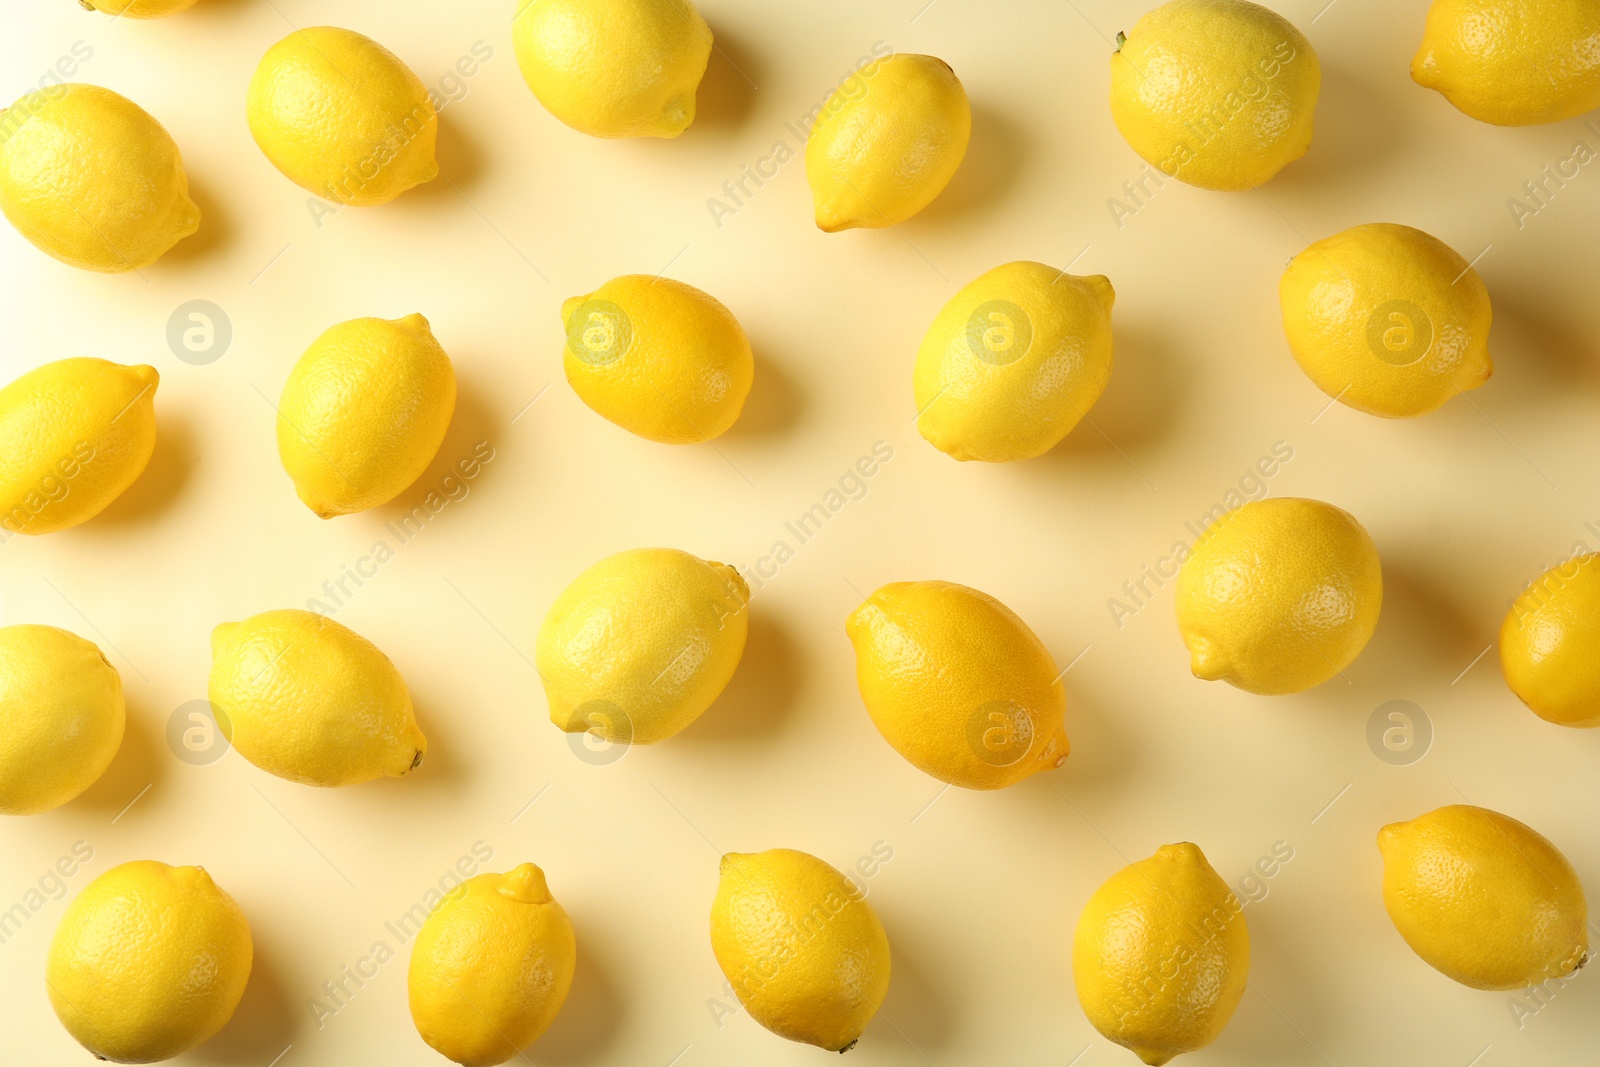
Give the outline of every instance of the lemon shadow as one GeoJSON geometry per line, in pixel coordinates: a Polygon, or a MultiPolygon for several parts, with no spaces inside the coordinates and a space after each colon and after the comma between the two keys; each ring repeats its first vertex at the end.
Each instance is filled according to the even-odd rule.
{"type": "MultiPolygon", "coordinates": [[[[158,260],[156,266],[186,265],[218,252],[230,241],[236,230],[231,214],[221,206],[225,202],[212,195],[208,181],[196,179],[193,174],[189,174],[189,196],[201,212],[200,224],[196,232],[180,240],[158,260]]],[[[202,0],[204,4],[218,0],[202,0]]]]}
{"type": "Polygon", "coordinates": [[[726,133],[742,128],[752,111],[762,76],[758,59],[739,39],[713,26],[713,46],[706,69],[696,94],[696,117],[684,136],[702,132],[726,133]]]}
{"type": "Polygon", "coordinates": [[[918,223],[937,223],[958,218],[964,220],[991,213],[1001,207],[1008,193],[1015,187],[1028,159],[1028,140],[1023,127],[1005,113],[982,102],[972,104],[972,134],[965,157],[946,188],[912,221],[918,223]]]}
{"type": "Polygon", "coordinates": [[[436,147],[436,157],[439,173],[433,180],[408,190],[393,202],[398,205],[405,205],[410,209],[432,211],[438,200],[463,200],[467,192],[478,182],[486,167],[486,157],[481,145],[451,113],[452,104],[439,112],[436,147]]]}
{"type": "Polygon", "coordinates": [[[1132,456],[1164,439],[1176,428],[1183,399],[1189,391],[1189,370],[1179,361],[1171,358],[1171,345],[1142,325],[1131,327],[1115,327],[1113,366],[1105,391],[1066,438],[1046,456],[1062,463],[1093,455],[1132,456]]]}
{"type": "MultiPolygon", "coordinates": [[[[1322,64],[1322,84],[1313,121],[1312,141],[1305,155],[1292,162],[1266,184],[1268,195],[1275,189],[1286,193],[1304,190],[1309,193],[1357,179],[1369,185],[1374,175],[1398,164],[1402,158],[1395,147],[1412,143],[1417,135],[1404,123],[1404,108],[1397,107],[1387,91],[1352,76],[1341,67],[1322,64]]],[[[1407,76],[1405,84],[1420,90],[1407,76]]],[[[1324,235],[1310,234],[1313,240],[1324,235]]]]}
{"type": "Polygon", "coordinates": [[[262,936],[262,931],[252,927],[253,953],[251,970],[246,988],[232,1018],[214,1037],[190,1054],[194,1062],[220,1064],[267,1063],[283,1053],[294,1037],[295,1025],[280,970],[275,960],[273,939],[262,936]]]}
{"type": "Polygon", "coordinates": [[[1551,305],[1538,278],[1519,275],[1515,279],[1497,278],[1489,293],[1493,315],[1488,345],[1495,369],[1488,381],[1472,394],[1474,401],[1485,400],[1495,404],[1547,404],[1553,394],[1600,391],[1600,343],[1562,321],[1563,308],[1551,305]]]}
{"type": "Polygon", "coordinates": [[[494,466],[494,440],[500,431],[495,412],[488,406],[474,380],[459,373],[463,362],[454,360],[457,371],[457,397],[455,409],[444,439],[429,466],[415,482],[393,500],[372,510],[372,514],[390,529],[403,530],[414,536],[432,520],[463,505],[475,494],[494,466]]]}
{"type": "Polygon", "coordinates": [[[782,363],[758,356],[752,388],[739,417],[723,438],[732,441],[778,435],[793,428],[799,421],[803,407],[803,398],[798,381],[782,363]]]}
{"type": "Polygon", "coordinates": [[[197,461],[198,452],[192,427],[185,418],[158,413],[157,437],[151,458],[142,474],[118,497],[94,518],[87,525],[110,527],[132,525],[152,520],[168,510],[189,480],[197,461]]]}
{"type": "MultiPolygon", "coordinates": [[[[115,818],[145,791],[159,784],[166,772],[167,762],[161,751],[165,744],[164,734],[158,733],[153,720],[148,720],[133,701],[129,701],[123,742],[107,769],[84,793],[63,808],[95,811],[115,818]]],[[[123,671],[125,691],[129,672],[123,671]]],[[[137,814],[137,806],[131,812],[137,814]]]]}
{"type": "Polygon", "coordinates": [[[1041,772],[1034,777],[1050,792],[1052,801],[1059,801],[1054,788],[1069,782],[1075,787],[1102,789],[1126,783],[1142,757],[1135,747],[1136,735],[1127,729],[1121,716],[1106,712],[1116,703],[1086,692],[1086,687],[1075,684],[1070,672],[1064,680],[1067,693],[1065,725],[1069,746],[1069,757],[1061,767],[1041,772]]]}
{"type": "Polygon", "coordinates": [[[777,733],[796,707],[801,674],[797,643],[784,625],[770,615],[755,608],[750,611],[748,639],[738,667],[727,688],[704,714],[679,736],[687,741],[709,743],[757,739],[777,733]]]}
{"type": "Polygon", "coordinates": [[[947,1044],[954,1028],[955,1016],[951,1000],[930,978],[939,969],[923,967],[916,950],[922,939],[896,929],[888,922],[891,951],[891,974],[889,988],[879,1014],[868,1027],[868,1033],[877,1030],[872,1039],[884,1043],[908,1043],[915,1051],[939,1050],[947,1044]],[[879,1018],[890,1025],[881,1028],[876,1025],[879,1018]]]}
{"type": "Polygon", "coordinates": [[[572,985],[567,1000],[549,1029],[527,1051],[530,1060],[541,1064],[580,1064],[605,1062],[604,1055],[620,1031],[625,1009],[612,974],[611,962],[603,959],[594,951],[593,940],[585,936],[585,931],[605,922],[602,917],[579,914],[573,920],[577,935],[577,958],[572,985]]]}

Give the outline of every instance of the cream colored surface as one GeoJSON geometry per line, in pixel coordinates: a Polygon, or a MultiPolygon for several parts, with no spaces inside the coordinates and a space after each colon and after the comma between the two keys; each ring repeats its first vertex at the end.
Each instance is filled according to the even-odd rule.
{"type": "MultiPolygon", "coordinates": [[[[1259,193],[1217,194],[1169,181],[1118,228],[1106,201],[1149,172],[1113,128],[1107,103],[1109,40],[1142,12],[1130,2],[905,0],[699,5],[718,38],[694,125],[677,141],[603,142],[566,129],[527,92],[509,45],[510,2],[467,0],[446,16],[421,5],[345,0],[336,20],[382,41],[433,87],[481,39],[494,51],[440,114],[440,178],[381,208],[320,215],[255,149],[242,114],[253,63],[290,29],[334,17],[310,0],[205,0],[170,20],[114,20],[67,3],[10,5],[0,40],[0,98],[15,99],[82,40],[94,53],[72,77],[113,87],[158,115],[182,147],[205,224],[140,277],[75,272],[0,228],[3,377],[86,353],[158,367],[160,436],[149,471],[122,500],[81,528],[0,544],[0,621],[58,624],[102,645],[127,686],[128,739],[104,779],[61,810],[0,823],[0,910],[20,902],[79,840],[95,851],[65,882],[68,899],[114,864],[139,857],[206,866],[249,916],[257,950],[254,978],[232,1023],[181,1063],[331,1067],[369,1062],[444,1067],[408,1021],[403,916],[448,873],[540,864],[573,919],[580,955],[569,1001],[528,1059],[545,1065],[818,1065],[821,1052],[777,1039],[731,1006],[706,930],[721,852],[797,847],[858,875],[895,948],[891,990],[845,1067],[956,1067],[984,1063],[1136,1065],[1093,1030],[1075,1003],[1069,951],[1078,911],[1107,876],[1167,842],[1193,840],[1234,888],[1281,840],[1294,850],[1248,903],[1252,982],[1224,1035],[1183,1067],[1402,1066],[1579,1062],[1592,1047],[1600,974],[1588,968],[1518,1027],[1507,997],[1459,987],[1414,956],[1384,914],[1377,829],[1447,803],[1475,802],[1539,828],[1600,893],[1600,732],[1562,729],[1529,714],[1503,684],[1491,645],[1512,596],[1581,541],[1600,550],[1600,483],[1593,447],[1600,374],[1592,248],[1600,163],[1581,167],[1519,231],[1506,200],[1600,136],[1582,122],[1506,130],[1473,121],[1408,76],[1427,5],[1415,1],[1273,0],[1315,45],[1326,74],[1311,150],[1259,193]],[[1105,602],[1196,535],[1188,527],[1248,479],[1347,508],[1371,531],[1386,568],[1384,611],[1371,644],[1341,679],[1296,696],[1266,699],[1193,679],[1173,620],[1171,581],[1117,628],[1105,602]],[[1072,756],[1065,767],[995,794],[943,789],[884,744],[860,703],[844,618],[879,584],[926,577],[983,588],[1025,618],[1064,668],[1072,756]],[[609,552],[662,544],[762,570],[742,665],[721,701],[681,735],[602,765],[579,759],[547,717],[531,652],[541,616],[571,577],[609,552]],[[205,695],[212,626],[315,597],[348,566],[369,571],[335,616],[380,646],[404,672],[430,752],[415,774],[327,792],[272,778],[231,753],[207,767],[179,761],[164,739],[173,710],[205,695]],[[1495,304],[1493,379],[1421,420],[1385,421],[1328,402],[1287,352],[1275,289],[1285,261],[1315,239],[1375,218],[1420,227],[1477,261],[1495,304]],[[1117,367],[1091,418],[1044,458],[1002,466],[954,463],[917,436],[910,375],[922,332],[963,283],[1017,258],[1108,277],[1116,287],[1117,367]],[[415,311],[449,339],[462,394],[437,464],[394,505],[324,523],[300,505],[276,460],[272,399],[298,356],[329,322],[415,311]],[[713,446],[659,446],[606,423],[562,380],[560,301],[625,272],[664,270],[735,307],[757,354],[756,382],[743,418],[713,446]],[[973,145],[947,192],[899,230],[820,234],[791,129],[877,42],[948,59],[974,100],[973,145]],[[195,298],[226,307],[235,332],[227,355],[205,367],[175,359],[164,336],[173,309],[195,298]],[[1365,741],[1374,708],[1409,699],[1432,717],[1433,749],[1412,767],[1380,762],[1365,741]],[[454,471],[456,496],[404,543],[388,527],[454,471]],[[893,458],[870,463],[862,499],[828,496],[881,439],[893,458]],[[337,979],[354,994],[319,1026],[307,1001],[337,979]],[[775,174],[736,206],[722,187],[747,166],[775,174]],[[805,543],[785,526],[828,501],[841,505],[805,543]],[[1294,458],[1251,473],[1281,440],[1294,458]],[[385,563],[362,562],[380,538],[395,549],[385,563]],[[481,440],[493,458],[460,475],[481,440]],[[794,554],[773,571],[775,540],[794,554]]],[[[36,1065],[88,1062],[53,1018],[40,975],[64,902],[47,895],[0,949],[0,1021],[9,1060],[36,1065]]]]}

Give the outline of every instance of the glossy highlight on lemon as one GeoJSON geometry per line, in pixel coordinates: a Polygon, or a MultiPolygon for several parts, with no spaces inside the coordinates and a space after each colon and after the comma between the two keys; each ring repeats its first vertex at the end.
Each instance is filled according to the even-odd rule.
{"type": "Polygon", "coordinates": [[[1105,276],[1076,277],[1037,262],[1013,262],[990,270],[963,288],[940,312],[925,335],[917,356],[914,378],[919,433],[933,445],[958,460],[1004,462],[1041,456],[1066,437],[1098,399],[1110,376],[1112,364],[1111,308],[1116,294],[1105,276]]]}
{"type": "Polygon", "coordinates": [[[80,6],[114,16],[138,19],[156,19],[168,17],[193,7],[197,0],[79,0],[80,6]]]}
{"type": "Polygon", "coordinates": [[[1082,910],[1073,938],[1072,963],[1079,1002],[1092,1025],[1106,1038],[1133,1051],[1147,1065],[1160,1065],[1213,1043],[1225,1029],[1246,989],[1250,957],[1250,941],[1240,902],[1196,845],[1187,842],[1162,846],[1154,855],[1123,868],[1098,888],[1082,910]]]}
{"type": "Polygon", "coordinates": [[[50,1001],[61,1023],[76,1040],[97,1058],[118,1063],[149,1063],[173,1058],[209,1040],[230,1020],[243,994],[254,962],[250,927],[238,904],[201,868],[143,860],[120,864],[96,878],[68,905],[50,943],[45,974],[50,1001]]]}
{"type": "Polygon", "coordinates": [[[1567,976],[1583,965],[1588,957],[1587,907],[1583,889],[1571,864],[1549,840],[1519,821],[1485,808],[1459,804],[1442,807],[1409,821],[1389,824],[1380,831],[1377,841],[1384,863],[1382,889],[1385,908],[1402,938],[1427,964],[1456,981],[1476,989],[1498,990],[1524,989],[1567,976]]]}
{"type": "Polygon", "coordinates": [[[1516,598],[1503,621],[1499,641],[1501,665],[1507,684],[1524,704],[1541,718],[1558,725],[1587,728],[1600,726],[1600,555],[1583,553],[1545,571],[1516,598]]]}
{"type": "Polygon", "coordinates": [[[889,940],[875,912],[855,882],[813,855],[790,849],[773,849],[753,854],[727,853],[721,859],[719,884],[711,912],[711,943],[716,960],[739,1000],[755,1021],[776,1035],[837,1053],[853,1048],[888,992],[891,970],[889,940]]]}
{"type": "Polygon", "coordinates": [[[1296,361],[1323,393],[1354,409],[1389,418],[1413,417],[1435,410],[1456,395],[1481,386],[1493,372],[1487,341],[1493,313],[1484,281],[1463,257],[1437,238],[1409,226],[1381,223],[1360,225],[1316,242],[1291,259],[1279,282],[1283,328],[1296,361]]]}
{"type": "Polygon", "coordinates": [[[550,893],[543,870],[525,862],[507,873],[483,873],[454,888],[432,912],[413,941],[408,976],[410,1013],[420,1035],[435,1051],[464,1067],[492,1067],[517,1057],[549,1028],[567,998],[576,965],[576,940],[568,914],[550,893]]]}
{"type": "Polygon", "coordinates": [[[1162,173],[1203,189],[1234,191],[1264,184],[1307,151],[1312,139],[1314,114],[1321,86],[1320,60],[1305,37],[1287,18],[1248,0],[1173,0],[1145,14],[1119,41],[1111,60],[1111,114],[1117,127],[1132,149],[1162,173]]]}
{"type": "Polygon", "coordinates": [[[34,90],[0,112],[0,209],[21,235],[50,256],[77,268],[104,273],[138,271],[151,265],[179,241],[197,231],[202,213],[189,196],[189,184],[179,149],[166,129],[141,107],[116,92],[91,84],[65,83],[34,90]]]}
{"type": "Polygon", "coordinates": [[[810,131],[805,152],[806,171],[813,194],[816,226],[828,233],[856,227],[879,228],[900,224],[920,212],[943,191],[962,164],[970,139],[973,114],[965,90],[949,64],[935,57],[915,54],[892,54],[875,60],[848,77],[829,96],[810,131]]]}
{"type": "Polygon", "coordinates": [[[941,781],[971,789],[999,789],[1063,764],[1070,750],[1064,726],[1065,692],[1055,662],[1033,631],[1005,605],[979,590],[944,581],[893,582],[878,589],[850,615],[845,628],[855,650],[857,682],[866,708],[883,738],[910,763],[941,781]]]}
{"type": "Polygon", "coordinates": [[[1600,5],[1591,0],[1434,0],[1428,11],[1423,38],[1411,65],[1411,76],[1419,85],[1439,91],[1455,108],[1480,121],[1502,126],[1519,126],[1556,122],[1576,117],[1600,107],[1600,5]]]}

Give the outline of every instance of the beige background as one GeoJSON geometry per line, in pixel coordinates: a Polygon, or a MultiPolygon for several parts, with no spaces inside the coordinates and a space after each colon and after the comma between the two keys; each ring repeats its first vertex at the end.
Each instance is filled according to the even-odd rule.
{"type": "MultiPolygon", "coordinates": [[[[1223,1038],[1187,1064],[1364,1065],[1573,1062],[1593,1046],[1600,980],[1582,975],[1519,1027],[1505,996],[1457,987],[1408,952],[1380,906],[1377,828],[1466,797],[1540,829],[1600,888],[1593,768],[1600,737],[1542,724],[1510,697],[1489,646],[1514,592],[1580,541],[1600,548],[1594,275],[1600,163],[1587,168],[1519,229],[1506,200],[1599,134],[1579,122],[1509,131],[1475,123],[1408,79],[1423,0],[1275,0],[1318,49],[1326,77],[1313,149],[1260,193],[1217,194],[1171,183],[1118,228],[1106,202],[1143,169],[1109,121],[1108,41],[1147,6],[1098,0],[704,1],[718,41],[696,124],[677,142],[603,143],[558,125],[523,87],[509,43],[510,2],[210,0],[167,22],[110,21],[63,0],[7,4],[0,41],[0,97],[15,99],[76,45],[93,51],[76,76],[124,92],[160,118],[184,149],[204,228],[142,276],[102,277],[66,269],[0,228],[1,377],[81,353],[158,366],[161,442],[148,474],[108,513],[78,530],[0,545],[0,621],[57,623],[101,642],[128,685],[130,736],[107,777],[63,810],[0,824],[0,909],[18,902],[80,840],[94,850],[65,899],[117,862],[146,857],[207,866],[250,915],[258,965],[236,1019],[184,1064],[441,1064],[411,1029],[405,1001],[406,948],[386,927],[477,846],[494,870],[536,860],[578,927],[581,963],[565,1013],[527,1057],[534,1065],[815,1064],[823,1057],[729,1013],[706,931],[719,851],[796,846],[846,868],[878,846],[894,854],[867,884],[894,946],[893,988],[849,1062],[864,1065],[1133,1064],[1089,1027],[1073,995],[1068,946],[1079,908],[1104,877],[1165,842],[1193,839],[1235,885],[1280,841],[1294,853],[1246,909],[1253,945],[1251,987],[1223,1038]],[[1294,451],[1266,488],[1337,502],[1365,522],[1382,552],[1387,596],[1377,635],[1347,676],[1301,696],[1267,700],[1190,678],[1166,589],[1118,628],[1107,605],[1281,441],[1294,451]],[[550,726],[530,656],[539,619],[560,588],[593,560],[626,547],[667,544],[750,568],[781,538],[797,551],[755,595],[749,651],[726,697],[679,738],[599,766],[550,726]],[[888,749],[859,705],[844,617],[881,582],[918,577],[964,581],[1004,599],[1068,665],[1070,764],[999,795],[944,790],[888,749]],[[204,695],[212,626],[268,608],[304,605],[382,539],[398,549],[337,613],[396,660],[412,688],[432,751],[410,779],[323,792],[274,779],[231,753],[208,767],[180,762],[165,741],[173,710],[204,695]],[[1474,259],[1494,296],[1494,379],[1427,418],[1389,423],[1326,402],[1286,353],[1275,286],[1285,258],[1339,228],[1380,219],[1420,225],[1474,259]],[[1092,420],[1046,458],[1012,466],[957,465],[916,436],[910,366],[923,329],[956,288],[993,265],[1026,257],[1113,279],[1118,365],[1092,420]],[[293,27],[331,21],[374,35],[434,86],[481,40],[494,51],[442,113],[442,179],[387,206],[318,218],[251,143],[241,101],[256,59],[293,27]],[[457,364],[463,401],[438,463],[397,506],[324,524],[298,503],[276,457],[272,405],[297,354],[334,321],[423,311],[457,364]],[[970,156],[944,197],[897,233],[815,231],[801,162],[789,163],[718,227],[706,202],[774,147],[876,41],[951,61],[975,104],[970,156]],[[559,303],[619,273],[664,271],[722,298],[750,332],[760,369],[744,419],[714,446],[670,448],[631,437],[585,409],[561,379],[559,303]],[[1412,700],[1433,723],[1432,751],[1409,767],[1380,762],[1365,740],[1369,716],[1390,699],[1412,700]],[[221,305],[235,335],[220,361],[191,366],[167,347],[168,317],[192,298],[221,305]],[[415,539],[401,546],[386,528],[482,441],[495,458],[415,539]],[[894,456],[809,544],[784,531],[880,440],[894,456]],[[321,1026],[309,1001],[348,967],[372,975],[321,1026]]],[[[0,1026],[13,1064],[88,1063],[51,1015],[40,972],[64,900],[43,898],[22,931],[0,947],[0,1026]]]]}

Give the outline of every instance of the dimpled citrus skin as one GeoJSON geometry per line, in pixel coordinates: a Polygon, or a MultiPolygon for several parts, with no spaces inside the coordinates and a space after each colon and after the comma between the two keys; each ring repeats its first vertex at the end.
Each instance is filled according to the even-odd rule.
{"type": "Polygon", "coordinates": [[[1509,687],[1530,710],[1549,722],[1571,727],[1600,727],[1600,554],[1580,555],[1543,573],[1516,599],[1504,619],[1499,640],[1502,669],[1509,687]]]}
{"type": "Polygon", "coordinates": [[[673,549],[649,548],[621,552],[595,563],[568,585],[551,606],[538,632],[535,661],[546,693],[551,722],[568,733],[590,732],[610,742],[648,744],[673,736],[695,721],[721,694],[738,666],[747,639],[749,588],[736,569],[673,549]]]}
{"type": "Polygon", "coordinates": [[[805,159],[818,228],[830,233],[854,227],[881,228],[901,223],[920,212],[942,192],[962,164],[971,136],[971,107],[964,88],[948,64],[930,55],[892,55],[871,63],[829,96],[807,140],[805,159]]]}
{"type": "Polygon", "coordinates": [[[551,896],[541,868],[525,862],[509,872],[478,874],[447,895],[425,922],[413,944],[408,977],[410,1012],[421,1037],[440,1054],[466,1067],[489,1067],[512,1059],[544,1033],[559,1012],[569,992],[576,963],[575,933],[566,912],[551,896]]]}
{"type": "Polygon", "coordinates": [[[98,11],[116,16],[140,19],[154,19],[167,17],[185,10],[193,6],[198,0],[79,0],[80,4],[98,11]]]}
{"type": "Polygon", "coordinates": [[[689,0],[519,0],[512,28],[514,50],[524,79],[537,98],[558,120],[581,132],[601,138],[638,137],[676,138],[695,120],[697,91],[713,46],[713,33],[689,0]]]}
{"type": "Polygon", "coordinates": [[[293,32],[267,51],[250,81],[247,96],[247,119],[254,139],[271,163],[290,180],[319,197],[345,205],[369,206],[388,202],[413,187],[433,180],[439,172],[435,159],[437,116],[423,83],[399,58],[378,43],[358,33],[334,27],[313,27],[293,32]]]}
{"type": "Polygon", "coordinates": [[[1346,511],[1315,500],[1284,498],[1250,502],[1213,521],[1182,565],[1177,578],[1176,609],[1179,630],[1190,653],[1192,674],[1204,680],[1222,680],[1254,694],[1274,695],[1301,692],[1327,680],[1349,665],[1366,645],[1376,625],[1383,597],[1380,558],[1366,530],[1346,511]]]}
{"type": "Polygon", "coordinates": [[[1583,890],[1573,867],[1551,842],[1519,821],[1490,810],[1467,805],[1449,805],[1405,822],[1386,825],[1376,839],[1384,860],[1383,899],[1390,918],[1409,946],[1428,964],[1458,982],[1477,989],[1498,990],[1522,989],[1572,973],[1587,959],[1587,910],[1583,890]]]}
{"type": "Polygon", "coordinates": [[[74,267],[104,273],[120,273],[147,267],[200,226],[200,211],[192,200],[179,149],[164,127],[138,105],[116,93],[94,85],[70,83],[29,92],[0,114],[0,210],[22,235],[47,254],[74,267]]]}
{"type": "Polygon", "coordinates": [[[845,628],[855,648],[858,686],[868,712],[885,740],[913,765],[941,781],[971,789],[998,789],[1064,763],[1070,750],[1064,727],[1065,693],[1052,657],[1031,629],[1006,606],[976,589],[944,581],[895,582],[880,588],[852,613],[845,628]]]}
{"type": "Polygon", "coordinates": [[[1111,112],[1116,125],[1132,149],[1158,170],[1192,185],[1213,190],[1244,190],[1267,182],[1284,167],[1304,155],[1310,144],[1321,79],[1319,59],[1303,34],[1281,15],[1244,0],[1173,0],[1140,18],[1111,59],[1111,112]]]}
{"type": "Polygon", "coordinates": [[[1488,291],[1476,271],[1455,251],[1431,235],[1408,226],[1384,223],[1360,225],[1316,242],[1291,260],[1280,280],[1279,293],[1284,330],[1295,359],[1320,390],[1352,408],[1387,418],[1414,417],[1434,410],[1456,395],[1481,386],[1494,370],[1487,345],[1492,314],[1488,291]]]}
{"type": "Polygon", "coordinates": [[[409,691],[394,664],[369,641],[328,617],[296,609],[263,612],[238,623],[224,623],[213,631],[209,697],[224,733],[242,756],[262,769],[289,780],[330,787],[404,775],[420,763],[428,745],[416,723],[409,691]]]}
{"type": "Polygon", "coordinates": [[[566,378],[583,403],[608,420],[639,436],[664,444],[697,443],[719,437],[737,421],[754,379],[754,359],[747,336],[731,312],[711,296],[687,284],[660,277],[632,275],[615,278],[593,293],[568,299],[561,308],[567,336],[563,359],[566,378]]]}
{"type": "Polygon", "coordinates": [[[1600,2],[1585,0],[1434,0],[1428,13],[1423,39],[1411,66],[1411,76],[1418,84],[1438,91],[1460,111],[1483,122],[1506,126],[1541,124],[1577,117],[1600,106],[1600,2]]]}
{"type": "Polygon", "coordinates": [[[711,912],[711,939],[714,956],[742,1005],[760,1025],[782,1037],[842,1053],[854,1045],[884,1000],[889,984],[891,967],[889,943],[878,917],[856,885],[824,861],[797,850],[774,849],[754,854],[728,853],[721,859],[719,884],[711,912]]]}
{"type": "Polygon", "coordinates": [[[1074,937],[1072,956],[1078,1000],[1090,1022],[1104,1037],[1131,1050],[1146,1064],[1159,1065],[1214,1042],[1227,1025],[1246,988],[1250,955],[1249,936],[1240,903],[1197,846],[1188,842],[1162,846],[1155,854],[1120,870],[1097,889],[1080,914],[1074,937]]]}
{"type": "Polygon", "coordinates": [[[111,763],[123,740],[126,719],[124,695],[119,672],[106,661],[98,646],[68,631],[48,626],[23,624],[0,628],[0,814],[23,815],[51,810],[75,798],[96,781],[111,763]]]}
{"type": "Polygon", "coordinates": [[[253,945],[249,925],[238,905],[202,868],[142,860],[116,866],[93,880],[66,909],[51,941],[46,966],[47,989],[55,1012],[68,1032],[96,1057],[122,1063],[148,1063],[172,1058],[208,1040],[229,1021],[244,992],[252,965],[253,945]]]}
{"type": "Polygon", "coordinates": [[[362,318],[335,325],[314,341],[293,368],[278,407],[277,438],[281,463],[294,481],[299,498],[321,519],[352,513],[386,503],[408,488],[428,468],[444,439],[455,408],[457,389],[452,363],[419,313],[396,320],[362,318]]]}
{"type": "Polygon", "coordinates": [[[29,372],[0,389],[0,525],[16,533],[45,534],[67,529],[93,518],[128,488],[144,470],[155,447],[156,425],[153,400],[160,377],[150,366],[126,366],[95,358],[79,357],[48,363],[29,372]]]}
{"type": "Polygon", "coordinates": [[[992,269],[965,287],[942,309],[926,333],[917,357],[914,381],[919,433],[937,448],[957,459],[1002,462],[1035,457],[1049,451],[1068,434],[1100,396],[1110,376],[1112,361],[1111,309],[1115,293],[1105,276],[1076,277],[1036,262],[1014,262],[992,269]]]}

